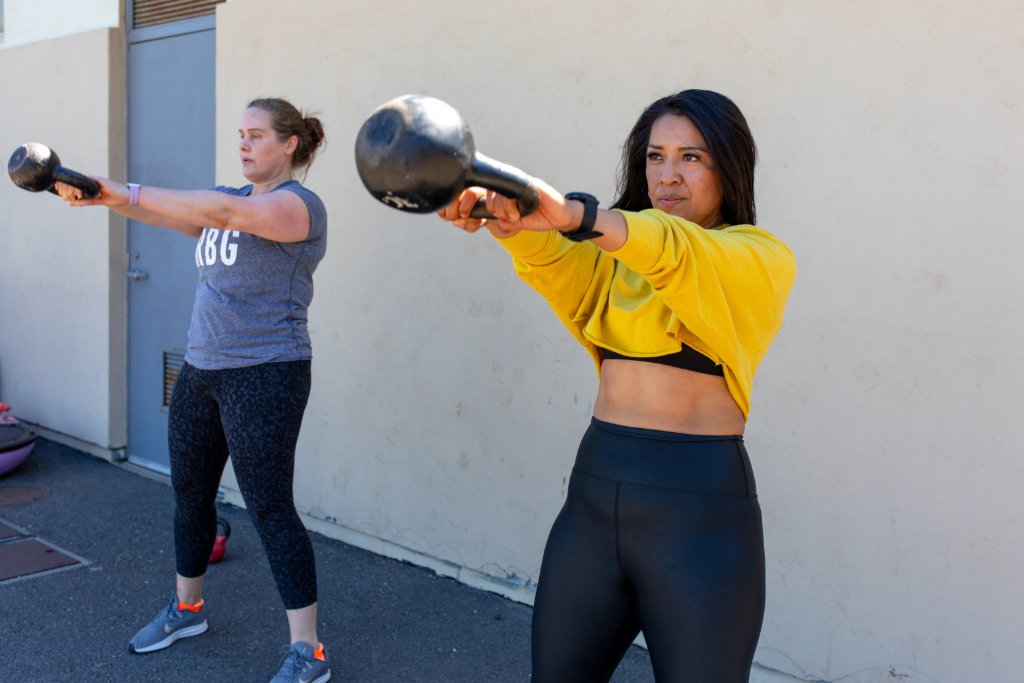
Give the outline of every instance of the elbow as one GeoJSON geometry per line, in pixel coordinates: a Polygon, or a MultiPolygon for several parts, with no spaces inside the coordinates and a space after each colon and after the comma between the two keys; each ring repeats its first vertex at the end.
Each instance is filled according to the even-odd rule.
{"type": "Polygon", "coordinates": [[[211,216],[211,227],[221,230],[245,231],[241,225],[242,221],[240,216],[235,212],[228,210],[223,210],[211,216]]]}
{"type": "Polygon", "coordinates": [[[221,230],[246,231],[244,224],[248,222],[245,217],[247,208],[244,202],[244,198],[232,196],[228,194],[216,192],[218,201],[208,208],[209,227],[221,230]]]}

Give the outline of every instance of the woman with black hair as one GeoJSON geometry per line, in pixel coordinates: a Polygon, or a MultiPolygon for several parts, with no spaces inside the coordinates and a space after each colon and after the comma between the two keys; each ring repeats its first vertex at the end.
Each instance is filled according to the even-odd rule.
{"type": "Polygon", "coordinates": [[[611,210],[598,210],[596,198],[582,193],[562,194],[535,178],[542,199],[536,212],[522,217],[514,200],[472,187],[439,214],[470,233],[484,225],[512,256],[517,274],[544,296],[565,325],[594,358],[600,379],[592,422],[582,438],[563,508],[554,522],[545,549],[533,614],[533,683],[608,681],[636,634],[643,631],[657,680],[714,683],[747,682],[763,618],[765,595],[763,532],[754,478],[743,440],[754,373],[781,325],[784,307],[795,277],[795,261],[787,245],[755,225],[754,186],[755,144],[742,113],[728,97],[705,90],[688,90],[652,103],[642,114],[625,142],[618,198],[611,210]],[[482,195],[496,220],[470,219],[469,212],[482,195]]]}

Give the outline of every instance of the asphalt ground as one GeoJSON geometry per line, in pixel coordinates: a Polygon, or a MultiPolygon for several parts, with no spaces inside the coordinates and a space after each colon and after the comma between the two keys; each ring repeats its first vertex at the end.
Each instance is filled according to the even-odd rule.
{"type": "MultiPolygon", "coordinates": [[[[269,681],[278,668],[288,636],[285,616],[257,536],[244,509],[221,504],[219,514],[232,524],[225,560],[209,567],[205,591],[209,629],[204,635],[178,641],[165,650],[138,656],[127,651],[130,637],[164,607],[173,589],[172,493],[168,482],[40,438],[28,460],[0,478],[0,520],[19,535],[0,540],[0,549],[28,539],[46,545],[49,556],[75,564],[0,581],[0,682],[61,681],[90,682],[269,681]]],[[[382,682],[529,682],[531,607],[465,585],[426,570],[311,533],[317,560],[319,600],[319,635],[328,648],[333,681],[382,682]]],[[[613,678],[613,683],[649,683],[654,681],[646,651],[633,646],[613,678]]]]}

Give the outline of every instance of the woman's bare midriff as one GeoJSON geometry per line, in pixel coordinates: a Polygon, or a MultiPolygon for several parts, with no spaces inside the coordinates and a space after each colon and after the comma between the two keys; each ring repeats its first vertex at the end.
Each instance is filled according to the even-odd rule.
{"type": "Polygon", "coordinates": [[[717,435],[743,434],[745,424],[742,413],[729,392],[724,378],[644,361],[611,359],[603,362],[599,389],[593,416],[602,421],[628,426],[690,434],[717,435]]]}

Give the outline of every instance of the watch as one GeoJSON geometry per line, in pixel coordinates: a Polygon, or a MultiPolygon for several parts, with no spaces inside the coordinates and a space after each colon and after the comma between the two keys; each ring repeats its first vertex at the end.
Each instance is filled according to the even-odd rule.
{"type": "Polygon", "coordinates": [[[560,231],[562,235],[574,242],[580,242],[602,236],[604,233],[593,229],[596,221],[599,202],[593,195],[581,192],[570,192],[565,195],[565,199],[581,201],[584,205],[584,212],[581,224],[577,228],[567,231],[560,231]]]}

